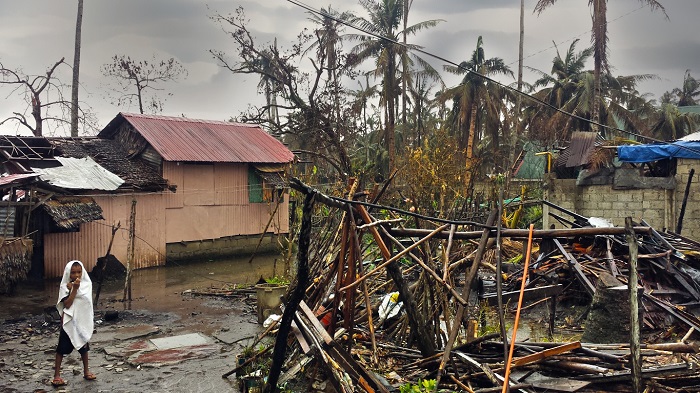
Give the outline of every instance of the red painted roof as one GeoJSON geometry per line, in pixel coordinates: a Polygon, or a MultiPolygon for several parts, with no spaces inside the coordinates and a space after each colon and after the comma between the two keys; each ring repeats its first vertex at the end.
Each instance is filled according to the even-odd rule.
{"type": "Polygon", "coordinates": [[[280,142],[256,125],[219,121],[215,121],[163,116],[125,113],[120,113],[100,132],[99,136],[110,138],[124,120],[130,123],[152,146],[166,161],[203,162],[269,163],[287,163],[293,161],[294,154],[280,142]]]}
{"type": "Polygon", "coordinates": [[[24,173],[20,174],[12,174],[0,176],[0,186],[10,185],[23,183],[19,180],[34,178],[40,176],[36,173],[24,173]]]}

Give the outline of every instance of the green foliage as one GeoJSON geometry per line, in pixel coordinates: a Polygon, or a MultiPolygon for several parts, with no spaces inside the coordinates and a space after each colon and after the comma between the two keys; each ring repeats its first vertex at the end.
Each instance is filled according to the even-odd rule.
{"type": "Polygon", "coordinates": [[[266,283],[271,284],[284,285],[288,285],[290,282],[287,278],[278,276],[274,276],[274,277],[267,278],[265,279],[266,283]]]}
{"type": "Polygon", "coordinates": [[[527,229],[531,223],[535,224],[535,229],[542,229],[542,223],[543,211],[541,205],[535,205],[524,208],[523,215],[519,223],[519,227],[527,229]]]}
{"type": "Polygon", "coordinates": [[[402,385],[399,389],[399,393],[410,393],[433,392],[433,391],[437,392],[437,382],[434,378],[429,380],[419,380],[417,384],[413,384],[409,383],[402,385]]]}

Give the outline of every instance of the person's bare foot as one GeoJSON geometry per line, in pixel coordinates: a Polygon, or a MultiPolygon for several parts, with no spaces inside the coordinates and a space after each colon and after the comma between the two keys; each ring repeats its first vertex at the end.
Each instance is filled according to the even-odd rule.
{"type": "Polygon", "coordinates": [[[95,380],[97,378],[96,375],[90,372],[87,373],[83,375],[85,376],[83,378],[86,380],[95,380]]]}

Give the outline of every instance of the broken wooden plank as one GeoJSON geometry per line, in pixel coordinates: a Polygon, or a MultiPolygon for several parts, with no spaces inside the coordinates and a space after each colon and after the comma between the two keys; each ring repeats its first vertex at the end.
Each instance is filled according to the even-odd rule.
{"type": "Polygon", "coordinates": [[[306,303],[302,301],[299,306],[300,309],[310,324],[307,328],[320,336],[327,347],[327,352],[335,362],[339,363],[346,372],[350,371],[356,377],[356,381],[360,384],[360,377],[374,390],[385,393],[389,393],[386,389],[372,374],[368,372],[347,353],[337,343],[325,330],[323,326],[306,303]]]}
{"type": "MultiPolygon", "coordinates": [[[[533,238],[561,238],[581,236],[601,236],[624,235],[624,227],[585,227],[583,228],[547,229],[533,231],[533,238]]],[[[413,237],[421,237],[430,234],[431,230],[419,229],[387,228],[387,230],[392,236],[413,237]]],[[[501,237],[519,238],[528,238],[528,230],[522,229],[503,229],[501,232],[501,237]]],[[[467,232],[454,232],[453,239],[476,239],[481,237],[483,231],[469,231],[467,232]]],[[[633,227],[636,233],[647,234],[652,230],[650,227],[642,226],[633,227]]],[[[433,235],[436,238],[445,239],[449,239],[450,231],[443,230],[433,235]]],[[[496,229],[489,229],[489,237],[496,237],[496,229]]]]}
{"type": "Polygon", "coordinates": [[[546,358],[575,350],[581,348],[581,343],[578,341],[569,343],[528,355],[512,360],[512,366],[516,367],[540,361],[546,358]]]}
{"type": "Polygon", "coordinates": [[[487,364],[481,363],[477,361],[468,355],[460,351],[452,351],[453,355],[454,354],[466,363],[474,367],[483,371],[486,376],[491,382],[494,386],[498,387],[502,386],[502,377],[500,380],[487,364]]]}
{"type": "MultiPolygon", "coordinates": [[[[577,278],[583,285],[584,289],[588,292],[590,296],[593,296],[595,292],[595,287],[584,273],[579,262],[569,253],[566,251],[558,239],[553,239],[554,243],[562,254],[567,260],[570,266],[573,268],[577,278]]],[[[626,228],[620,228],[624,230],[626,228]]]]}
{"type": "MultiPolygon", "coordinates": [[[[555,285],[550,285],[539,287],[525,289],[523,297],[523,300],[527,301],[536,299],[540,299],[553,296],[556,296],[562,293],[563,289],[563,284],[557,284],[555,285]]],[[[518,298],[520,291],[511,291],[502,293],[504,303],[518,298]]],[[[480,299],[486,301],[488,305],[492,306],[496,304],[496,293],[490,293],[480,296],[480,299]]]]}

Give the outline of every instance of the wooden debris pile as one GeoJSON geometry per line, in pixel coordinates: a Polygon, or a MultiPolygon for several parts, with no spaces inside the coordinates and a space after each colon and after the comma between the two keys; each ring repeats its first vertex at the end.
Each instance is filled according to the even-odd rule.
{"type": "Polygon", "coordinates": [[[643,222],[630,228],[640,253],[632,259],[624,228],[592,225],[587,218],[559,208],[554,217],[568,224],[569,228],[540,230],[501,229],[494,210],[484,222],[444,220],[375,204],[380,194],[370,203],[359,199],[367,196],[350,187],[347,198],[329,197],[295,180],[291,186],[305,195],[299,242],[297,277],[286,297],[284,314],[280,322],[264,391],[274,391],[303,372],[308,378],[328,381],[337,392],[356,392],[425,391],[504,392],[504,381],[511,391],[629,391],[635,362],[642,365],[638,376],[651,391],[678,391],[699,385],[697,348],[691,339],[700,326],[693,309],[700,303],[700,290],[695,278],[700,276],[700,244],[671,233],[660,233],[643,222]],[[503,317],[516,304],[507,299],[524,299],[531,304],[548,301],[550,333],[554,330],[557,302],[569,297],[590,302],[606,276],[625,284],[631,260],[638,261],[642,319],[646,338],[637,357],[629,343],[590,344],[575,340],[564,342],[533,342],[512,340],[503,317]],[[480,313],[486,303],[499,305],[499,333],[478,334],[480,313]],[[495,293],[479,290],[478,280],[490,274],[497,282],[495,293]],[[312,216],[320,204],[328,214],[312,228],[312,216]],[[508,260],[526,260],[525,264],[503,262],[505,253],[508,260]],[[536,244],[523,251],[528,238],[536,244]]]}

